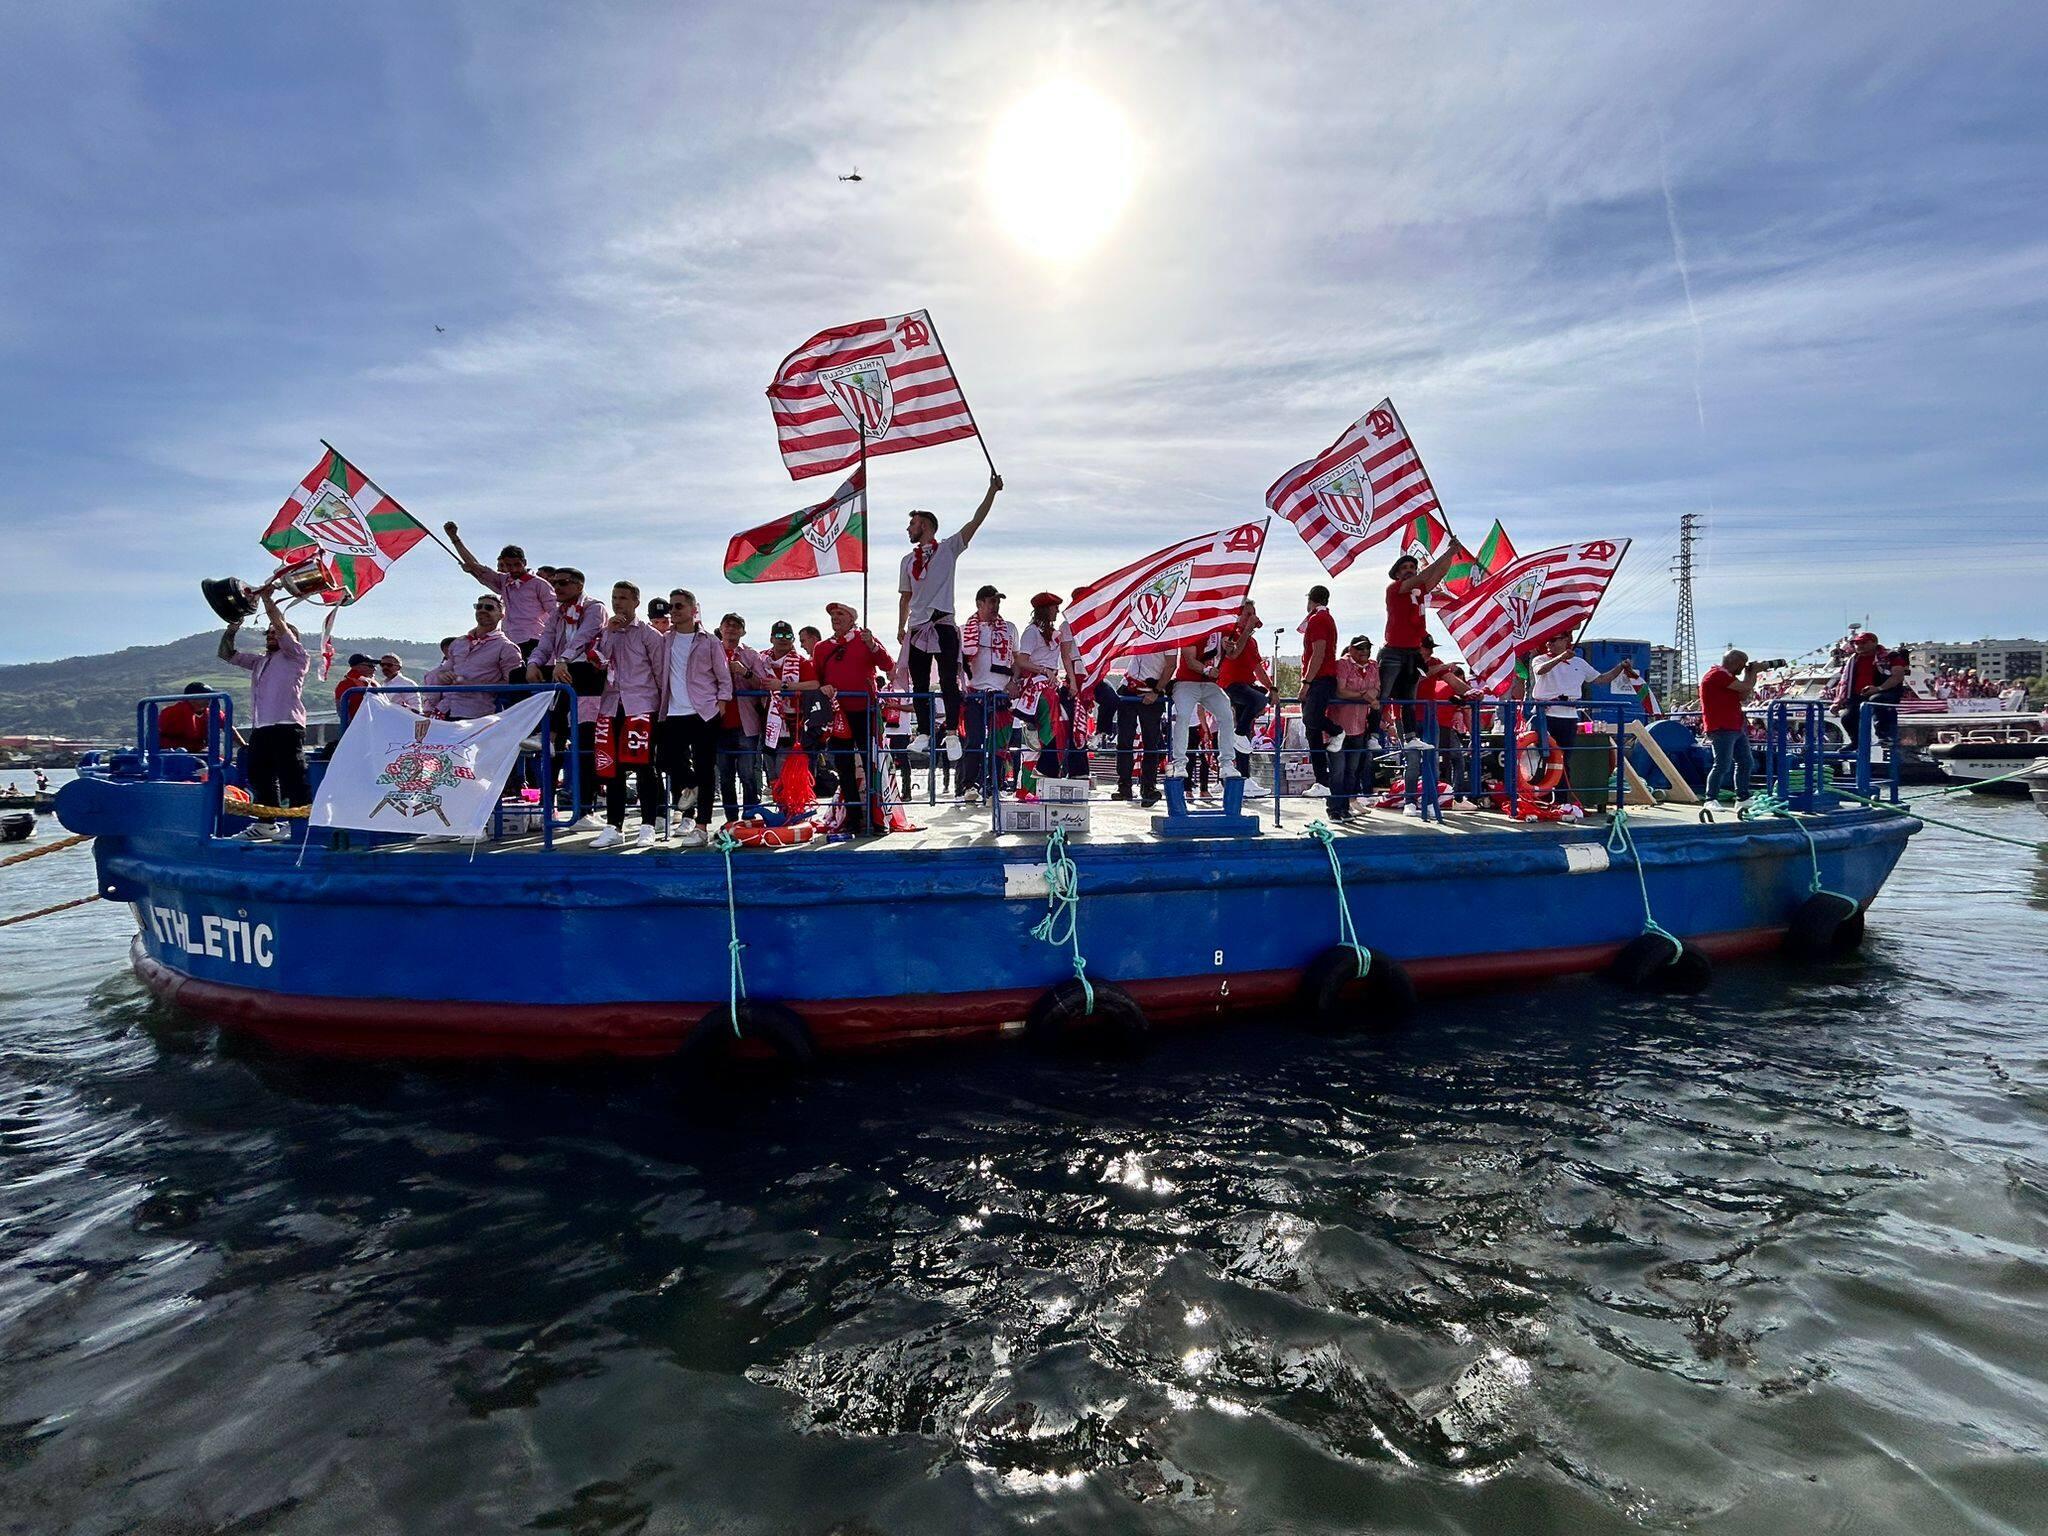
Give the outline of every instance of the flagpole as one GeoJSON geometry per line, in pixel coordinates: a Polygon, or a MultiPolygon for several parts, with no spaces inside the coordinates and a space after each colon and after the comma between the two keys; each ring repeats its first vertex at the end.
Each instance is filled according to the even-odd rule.
{"type": "MultiPolygon", "coordinates": [[[[437,535],[433,531],[430,527],[407,511],[406,515],[413,520],[416,525],[454,561],[459,565],[463,565],[461,557],[437,535]]],[[[342,455],[339,450],[322,437],[321,442],[323,447],[346,463],[352,464],[353,461],[348,460],[346,455],[342,455]]],[[[365,481],[374,485],[375,481],[369,481],[369,476],[364,476],[365,481]]]]}
{"type": "MultiPolygon", "coordinates": [[[[933,344],[940,353],[949,373],[953,376],[957,388],[958,384],[957,372],[951,369],[950,359],[928,310],[924,312],[931,330],[933,344]]],[[[969,406],[968,413],[974,424],[974,430],[978,445],[982,448],[989,471],[992,477],[997,473],[985,440],[981,433],[977,419],[969,406]]],[[[964,388],[959,391],[965,404],[964,388]]]]}
{"type": "Polygon", "coordinates": [[[862,514],[861,532],[862,580],[861,627],[868,630],[869,568],[871,562],[869,557],[870,523],[872,510],[867,475],[866,433],[863,421],[859,426],[859,471],[861,488],[862,514]]]}

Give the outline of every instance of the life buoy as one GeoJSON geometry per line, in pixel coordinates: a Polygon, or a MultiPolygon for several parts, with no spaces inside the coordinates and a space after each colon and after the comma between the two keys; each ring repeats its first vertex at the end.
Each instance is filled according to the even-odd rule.
{"type": "Polygon", "coordinates": [[[691,1079],[710,1078],[733,1059],[744,1041],[765,1049],[769,1063],[789,1073],[808,1071],[815,1065],[817,1053],[808,1027],[795,1011],[780,1003],[750,999],[739,1003],[737,1031],[731,1009],[723,1003],[712,1008],[687,1030],[674,1055],[674,1061],[691,1079]]]}
{"type": "Polygon", "coordinates": [[[818,828],[814,822],[807,820],[770,826],[757,818],[727,823],[725,828],[742,847],[784,847],[807,843],[816,835],[818,828]]]}
{"type": "Polygon", "coordinates": [[[1111,983],[1091,980],[1094,1007],[1090,1009],[1088,990],[1078,978],[1063,982],[1041,995],[1030,1008],[1025,1021],[1027,1039],[1040,1048],[1108,1055],[1131,1055],[1140,1049],[1149,1037],[1150,1024],[1141,1007],[1127,992],[1111,983]]]}
{"type": "Polygon", "coordinates": [[[1627,944],[1608,967],[1607,977],[1630,990],[1690,994],[1702,991],[1711,979],[1712,965],[1704,953],[1693,946],[1657,933],[1645,932],[1627,944]]]}
{"type": "Polygon", "coordinates": [[[1416,1008],[1416,992],[1406,969],[1387,956],[1368,951],[1369,959],[1361,976],[1359,956],[1347,945],[1337,945],[1320,952],[1305,969],[1296,995],[1305,1021],[1313,1028],[1330,1033],[1390,1030],[1410,1016],[1416,1008]]]}
{"type": "Polygon", "coordinates": [[[1863,912],[1852,899],[1836,893],[1823,891],[1808,896],[1794,912],[1788,924],[1784,942],[1785,953],[1802,960],[1819,960],[1849,953],[1861,945],[1863,934],[1863,912]]]}
{"type": "Polygon", "coordinates": [[[1546,751],[1540,756],[1541,777],[1533,776],[1533,769],[1538,761],[1537,738],[1532,728],[1518,733],[1514,763],[1519,794],[1553,791],[1563,780],[1567,769],[1564,754],[1554,737],[1545,736],[1546,751]]]}

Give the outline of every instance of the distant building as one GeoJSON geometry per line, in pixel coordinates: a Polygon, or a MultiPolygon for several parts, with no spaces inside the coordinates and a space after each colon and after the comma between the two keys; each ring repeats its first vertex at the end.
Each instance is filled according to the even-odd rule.
{"type": "Polygon", "coordinates": [[[2048,642],[2031,639],[1996,640],[1985,639],[1973,642],[1912,641],[1904,644],[1917,667],[1933,672],[1946,668],[1954,673],[1973,669],[1978,676],[1998,683],[2048,675],[2048,642]]]}
{"type": "Polygon", "coordinates": [[[1683,691],[1688,692],[1697,681],[1680,678],[1681,653],[1674,647],[1654,644],[1650,647],[1646,676],[1658,699],[1676,698],[1683,691]],[[1681,683],[1686,685],[1682,691],[1681,683]]]}

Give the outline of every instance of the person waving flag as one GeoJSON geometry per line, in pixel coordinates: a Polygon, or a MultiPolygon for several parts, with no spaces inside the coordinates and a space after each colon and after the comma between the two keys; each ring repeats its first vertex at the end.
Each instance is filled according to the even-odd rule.
{"type": "Polygon", "coordinates": [[[320,602],[337,606],[357,602],[382,580],[392,563],[429,535],[428,530],[332,447],[324,444],[326,452],[274,516],[259,542],[285,566],[316,557],[329,581],[329,589],[312,595],[320,602]]]}

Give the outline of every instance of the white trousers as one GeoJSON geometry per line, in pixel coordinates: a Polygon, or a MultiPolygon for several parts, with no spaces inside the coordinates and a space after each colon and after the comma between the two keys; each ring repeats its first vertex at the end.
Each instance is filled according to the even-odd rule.
{"type": "Polygon", "coordinates": [[[1191,735],[1200,709],[1208,708],[1215,722],[1219,776],[1225,778],[1238,777],[1235,759],[1237,748],[1232,704],[1224,689],[1214,681],[1175,681],[1172,686],[1173,720],[1169,774],[1178,774],[1184,771],[1191,735]]]}

